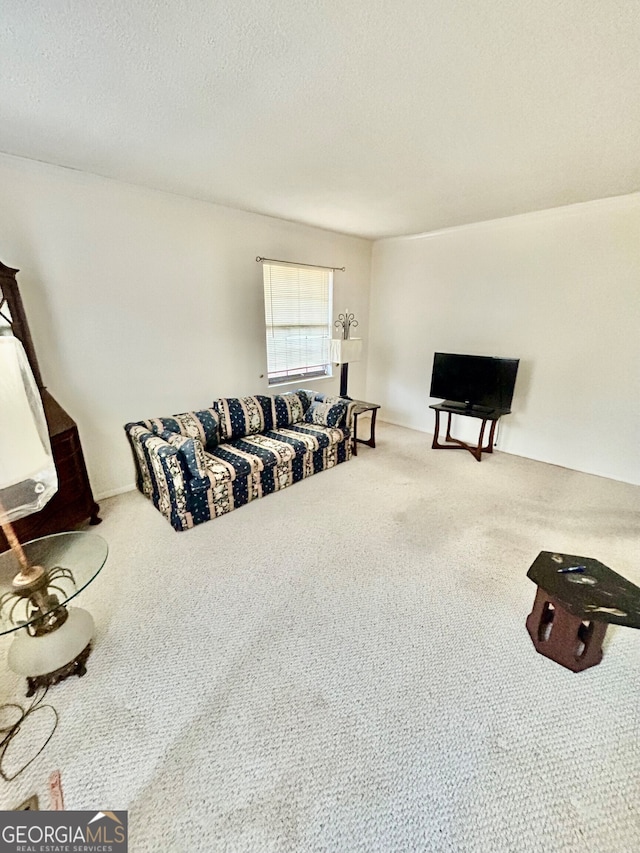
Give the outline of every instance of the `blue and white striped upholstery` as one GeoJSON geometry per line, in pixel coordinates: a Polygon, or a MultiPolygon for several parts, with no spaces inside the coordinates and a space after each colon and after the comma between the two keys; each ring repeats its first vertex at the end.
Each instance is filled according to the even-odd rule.
{"type": "Polygon", "coordinates": [[[259,395],[239,398],[220,398],[214,402],[214,408],[218,414],[220,422],[220,437],[222,441],[230,440],[261,432],[273,428],[273,402],[271,397],[259,395]]]}
{"type": "MultiPolygon", "coordinates": [[[[126,424],[125,429],[133,450],[138,479],[138,487],[168,519],[176,530],[183,530],[228,512],[255,499],[287,487],[300,480],[350,459],[352,454],[350,422],[334,427],[304,422],[303,417],[313,402],[311,391],[297,391],[271,397],[220,398],[214,405],[214,409],[126,424]]],[[[335,406],[335,398],[325,401],[335,406]]]]}
{"type": "Polygon", "coordinates": [[[155,418],[141,422],[153,433],[159,434],[167,430],[191,438],[198,438],[207,450],[212,450],[219,442],[219,415],[213,408],[205,410],[188,412],[161,418],[155,418]]]}

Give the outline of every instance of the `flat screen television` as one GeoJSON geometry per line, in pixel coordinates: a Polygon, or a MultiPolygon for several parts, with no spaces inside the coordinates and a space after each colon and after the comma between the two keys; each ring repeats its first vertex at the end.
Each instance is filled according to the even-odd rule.
{"type": "Polygon", "coordinates": [[[457,408],[489,413],[499,410],[504,413],[510,412],[519,362],[519,359],[500,358],[436,352],[434,357],[430,396],[443,399],[457,408]]]}

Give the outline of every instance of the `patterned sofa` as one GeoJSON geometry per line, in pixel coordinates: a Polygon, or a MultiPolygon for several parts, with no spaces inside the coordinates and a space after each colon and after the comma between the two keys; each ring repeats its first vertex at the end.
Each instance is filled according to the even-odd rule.
{"type": "Polygon", "coordinates": [[[239,398],[220,398],[208,409],[126,424],[125,431],[132,447],[137,473],[137,486],[169,521],[176,530],[181,531],[230,511],[257,498],[282,489],[313,474],[350,459],[352,454],[351,436],[354,404],[350,400],[300,390],[270,397],[261,395],[239,398]]]}

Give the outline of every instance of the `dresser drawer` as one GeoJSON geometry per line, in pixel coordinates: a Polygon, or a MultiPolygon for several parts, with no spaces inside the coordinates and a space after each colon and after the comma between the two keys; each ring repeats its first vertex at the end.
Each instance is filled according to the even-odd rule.
{"type": "Polygon", "coordinates": [[[84,479],[84,471],[81,457],[77,454],[73,454],[64,458],[55,460],[60,491],[66,487],[67,483],[75,482],[77,481],[81,483],[84,479]]]}
{"type": "Polygon", "coordinates": [[[72,429],[54,437],[52,441],[52,451],[56,465],[68,458],[73,456],[81,451],[78,434],[76,429],[72,429]]]}

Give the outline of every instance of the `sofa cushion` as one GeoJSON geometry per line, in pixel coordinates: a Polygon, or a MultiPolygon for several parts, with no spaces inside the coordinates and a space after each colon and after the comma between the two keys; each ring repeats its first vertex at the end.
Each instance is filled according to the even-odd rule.
{"type": "Polygon", "coordinates": [[[228,443],[220,444],[212,453],[207,453],[207,468],[210,479],[214,485],[219,483],[233,481],[237,478],[247,477],[256,471],[252,460],[241,454],[235,453],[228,443]]]}
{"type": "Polygon", "coordinates": [[[217,446],[219,439],[219,415],[213,408],[204,410],[187,412],[162,418],[155,418],[142,422],[153,434],[159,434],[166,430],[190,438],[196,438],[200,440],[207,451],[212,450],[217,446]]]}
{"type": "Polygon", "coordinates": [[[220,398],[212,404],[220,417],[220,438],[224,441],[234,440],[248,435],[260,433],[273,428],[273,406],[271,397],[259,395],[236,398],[220,398]]]}
{"type": "Polygon", "coordinates": [[[305,415],[305,423],[312,424],[331,427],[338,427],[343,421],[346,413],[347,405],[345,401],[335,398],[338,402],[327,402],[320,400],[313,401],[310,406],[305,415]]]}
{"type": "Polygon", "coordinates": [[[299,396],[302,402],[305,413],[315,397],[315,392],[305,389],[297,389],[295,393],[299,396]]]}
{"type": "Polygon", "coordinates": [[[291,461],[296,455],[294,448],[288,443],[281,440],[276,431],[267,431],[267,433],[248,436],[242,439],[235,440],[230,444],[233,448],[255,458],[258,470],[264,470],[272,466],[291,461]]]}
{"type": "MultiPolygon", "coordinates": [[[[276,431],[269,431],[265,434],[254,434],[227,442],[218,446],[209,457],[218,466],[224,466],[216,471],[216,481],[224,480],[223,467],[228,472],[228,479],[232,480],[262,472],[270,467],[292,461],[298,454],[290,442],[283,441],[276,431]]],[[[210,464],[210,473],[214,472],[210,464]]]]}
{"type": "Polygon", "coordinates": [[[285,427],[303,420],[304,415],[306,408],[300,396],[297,392],[287,392],[273,397],[274,421],[274,428],[285,427]]]}
{"type": "Polygon", "coordinates": [[[268,437],[273,437],[280,441],[289,443],[294,449],[296,456],[301,456],[309,451],[313,452],[327,448],[331,444],[342,440],[343,436],[342,431],[335,430],[325,427],[303,423],[299,423],[267,433],[268,437]]]}

